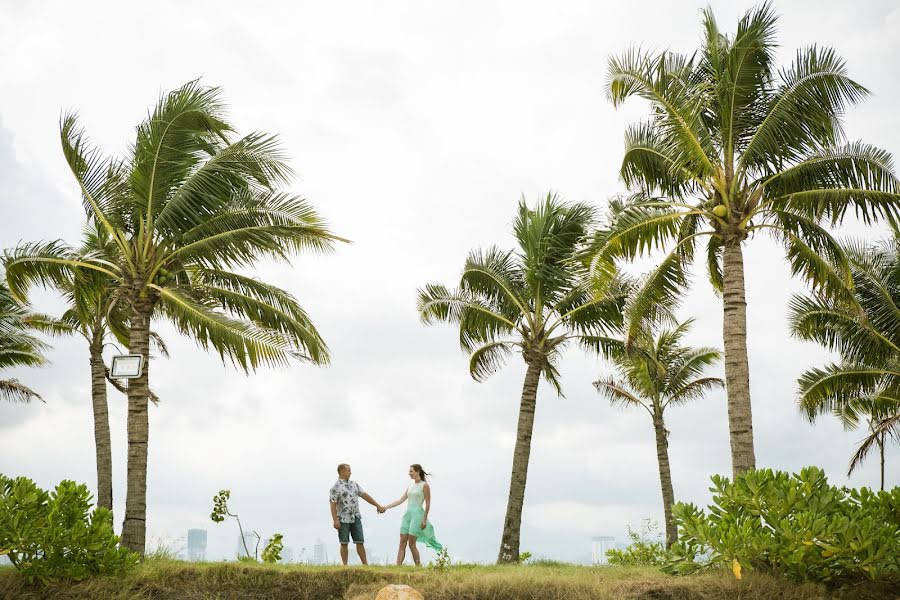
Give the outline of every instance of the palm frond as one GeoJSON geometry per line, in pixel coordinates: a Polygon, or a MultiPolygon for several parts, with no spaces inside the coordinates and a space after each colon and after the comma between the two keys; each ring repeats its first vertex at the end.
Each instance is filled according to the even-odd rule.
{"type": "Polygon", "coordinates": [[[317,213],[304,198],[283,193],[264,192],[236,196],[237,205],[230,211],[220,213],[184,233],[179,240],[178,247],[166,256],[162,262],[197,263],[211,268],[249,266],[262,257],[288,261],[291,253],[308,251],[327,252],[331,250],[335,241],[347,241],[332,234],[317,213]]]}
{"type": "Polygon", "coordinates": [[[308,315],[292,295],[281,289],[254,279],[229,272],[206,269],[199,269],[194,272],[195,278],[192,288],[193,293],[206,295],[234,318],[246,319],[264,329],[276,331],[289,337],[298,348],[316,364],[328,364],[329,356],[327,346],[308,315]]]}
{"type": "Polygon", "coordinates": [[[20,383],[15,379],[7,380],[0,379],[0,400],[11,402],[27,403],[34,399],[43,400],[37,392],[20,383]]]}
{"type": "Polygon", "coordinates": [[[863,316],[862,310],[853,305],[843,306],[826,300],[796,295],[789,302],[789,322],[792,333],[801,339],[808,341],[815,341],[827,348],[857,360],[877,363],[888,359],[900,353],[900,349],[894,341],[872,326],[871,322],[863,316]]]}
{"type": "Polygon", "coordinates": [[[816,221],[826,220],[833,224],[839,223],[851,208],[856,216],[868,224],[880,218],[896,220],[900,209],[900,182],[894,174],[891,156],[888,152],[860,142],[854,142],[841,146],[830,147],[809,154],[799,163],[772,176],[765,180],[766,200],[776,208],[785,208],[796,214],[801,214],[816,221]]]}
{"type": "Polygon", "coordinates": [[[721,137],[720,144],[726,161],[731,161],[737,152],[741,151],[755,130],[759,120],[759,106],[769,99],[773,85],[772,70],[774,59],[776,25],[777,17],[770,2],[765,2],[746,12],[739,21],[734,38],[730,39],[719,33],[710,8],[704,10],[704,27],[706,34],[703,45],[701,67],[705,73],[704,80],[709,81],[714,101],[710,103],[712,118],[721,137]]]}
{"type": "Polygon", "coordinates": [[[483,301],[469,293],[459,290],[450,291],[445,286],[437,284],[429,284],[418,290],[417,308],[423,323],[428,324],[439,322],[446,322],[460,325],[460,344],[464,350],[471,351],[480,346],[511,334],[516,330],[516,323],[499,313],[483,301]]]}
{"type": "Polygon", "coordinates": [[[629,189],[643,189],[648,194],[656,193],[677,198],[697,190],[697,185],[691,172],[677,162],[677,156],[653,121],[644,121],[627,127],[625,134],[625,151],[620,170],[620,176],[629,189]]]}
{"type": "Polygon", "coordinates": [[[845,63],[832,48],[812,47],[798,51],[793,65],[780,73],[781,83],[763,107],[764,115],[747,143],[739,163],[738,172],[778,173],[786,165],[799,161],[820,148],[838,143],[843,137],[840,119],[847,108],[863,99],[869,91],[848,77],[845,63]]]}
{"type": "Polygon", "coordinates": [[[649,405],[632,390],[628,386],[625,382],[622,382],[610,376],[610,377],[601,378],[593,382],[594,386],[601,395],[608,399],[611,404],[615,406],[626,407],[630,406],[641,407],[649,411],[650,409],[649,405]]]}
{"type": "Polygon", "coordinates": [[[14,297],[23,302],[27,301],[27,292],[30,287],[37,286],[48,288],[66,289],[71,287],[77,268],[96,271],[114,279],[119,279],[121,275],[117,266],[99,257],[89,255],[79,256],[61,241],[48,242],[23,244],[15,248],[5,251],[3,260],[6,271],[6,280],[14,297]]]}
{"type": "MultiPolygon", "coordinates": [[[[876,368],[862,364],[847,363],[841,364],[832,363],[820,368],[812,368],[803,373],[798,380],[799,396],[799,405],[802,413],[812,422],[819,415],[839,412],[853,402],[863,398],[870,398],[878,395],[885,389],[900,390],[900,369],[889,370],[882,368],[876,368]]],[[[851,413],[845,413],[845,421],[852,423],[851,413]]]]}
{"type": "Polygon", "coordinates": [[[516,263],[513,251],[503,251],[496,247],[491,247],[486,250],[476,250],[470,253],[466,260],[460,282],[460,291],[485,300],[488,305],[511,321],[529,314],[524,288],[525,284],[523,275],[516,263]]]}
{"type": "Polygon", "coordinates": [[[724,248],[721,237],[717,235],[711,235],[707,245],[707,275],[715,293],[721,295],[724,289],[723,252],[724,248]]]}
{"type": "Polygon", "coordinates": [[[91,144],[79,123],[77,113],[70,112],[63,116],[60,123],[60,136],[64,158],[79,185],[86,213],[88,217],[101,225],[105,231],[118,242],[125,252],[127,247],[117,228],[122,223],[114,223],[116,204],[126,192],[124,188],[124,166],[121,161],[103,156],[99,149],[91,144]]]}
{"type": "Polygon", "coordinates": [[[521,345],[515,342],[503,340],[486,344],[475,350],[471,355],[469,365],[470,375],[477,381],[482,382],[499,370],[505,364],[506,360],[512,352],[514,347],[521,345]]]}
{"type": "Polygon", "coordinates": [[[163,95],[147,118],[138,126],[135,143],[131,150],[129,188],[132,193],[130,211],[135,232],[141,217],[145,218],[145,232],[153,231],[153,221],[169,201],[174,190],[179,189],[199,165],[225,146],[233,129],[225,119],[225,108],[219,88],[202,86],[197,79],[163,95]]]}
{"type": "Polygon", "coordinates": [[[222,214],[233,210],[230,199],[237,193],[249,188],[258,193],[272,189],[277,183],[287,181],[290,173],[276,137],[258,132],[254,132],[220,149],[189,175],[160,210],[156,218],[156,229],[169,237],[177,237],[211,219],[220,219],[222,214]]]}
{"type": "Polygon", "coordinates": [[[213,305],[200,302],[172,288],[162,288],[154,286],[161,298],[163,310],[179,332],[194,340],[203,350],[214,349],[224,361],[226,357],[235,365],[247,372],[254,371],[260,366],[285,366],[290,359],[308,359],[290,337],[273,330],[265,329],[247,321],[236,320],[217,310],[213,305]]]}
{"type": "Polygon", "coordinates": [[[655,108],[656,123],[673,152],[669,154],[673,159],[674,170],[686,169],[696,179],[713,176],[717,170],[709,158],[716,155],[710,135],[703,122],[704,95],[697,93],[700,88],[690,83],[697,78],[693,59],[675,53],[664,52],[654,55],[636,48],[632,48],[620,55],[609,58],[606,84],[607,96],[614,106],[618,106],[631,96],[636,95],[650,101],[655,108]]]}

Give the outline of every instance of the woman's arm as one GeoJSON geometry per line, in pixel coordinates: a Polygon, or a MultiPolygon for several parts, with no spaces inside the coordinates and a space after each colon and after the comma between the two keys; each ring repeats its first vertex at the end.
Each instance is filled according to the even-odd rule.
{"type": "Polygon", "coordinates": [[[401,497],[401,498],[391,503],[384,506],[385,509],[389,509],[398,506],[407,500],[407,492],[405,491],[401,497]]]}
{"type": "Polygon", "coordinates": [[[427,482],[423,487],[425,503],[425,508],[421,526],[422,529],[424,529],[426,525],[428,516],[430,511],[431,499],[430,487],[427,482]]]}

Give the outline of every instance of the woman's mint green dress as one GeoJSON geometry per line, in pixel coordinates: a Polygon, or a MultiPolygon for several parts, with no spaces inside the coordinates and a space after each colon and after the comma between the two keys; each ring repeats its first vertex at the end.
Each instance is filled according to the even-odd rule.
{"type": "Polygon", "coordinates": [[[440,551],[444,548],[435,538],[434,529],[431,522],[426,522],[426,527],[421,529],[421,524],[424,514],[424,502],[425,498],[424,489],[425,482],[413,482],[407,490],[407,510],[402,517],[400,535],[416,536],[418,543],[424,544],[436,551],[440,551]]]}

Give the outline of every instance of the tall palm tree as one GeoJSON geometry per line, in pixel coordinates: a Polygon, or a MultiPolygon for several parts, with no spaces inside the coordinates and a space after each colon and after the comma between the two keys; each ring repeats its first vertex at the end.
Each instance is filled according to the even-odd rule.
{"type": "Polygon", "coordinates": [[[609,357],[617,373],[598,380],[593,385],[615,406],[643,408],[651,418],[655,435],[665,520],[667,548],[677,541],[677,530],[672,513],[674,497],[668,451],[668,431],[665,426],[665,410],[701,398],[710,390],[725,386],[721,378],[705,376],[705,372],[721,360],[721,354],[717,349],[703,347],[697,348],[684,346],[680,343],[692,324],[690,320],[669,329],[664,329],[655,336],[648,332],[643,332],[634,339],[621,341],[621,345],[611,348],[609,357]]]}
{"type": "Polygon", "coordinates": [[[744,14],[731,36],[720,31],[710,8],[703,11],[703,44],[692,55],[632,49],[609,60],[607,94],[614,107],[635,95],[650,103],[650,117],[627,128],[621,177],[636,196],[626,203],[608,231],[598,237],[591,253],[594,275],[601,279],[617,259],[629,259],[664,247],[668,251],[657,272],[661,288],[683,288],[699,242],[705,239],[710,282],[723,298],[724,317],[723,332],[732,464],[735,475],[755,466],[748,366],[743,245],[757,234],[768,233],[783,245],[792,270],[819,289],[848,280],[847,262],[826,226],[838,224],[849,210],[868,223],[880,218],[896,218],[900,204],[900,187],[887,152],[860,142],[845,142],[842,120],[845,110],[865,97],[869,92],[849,77],[844,61],[830,48],[814,46],[798,51],[791,66],[776,71],[774,54],[777,17],[768,1],[744,14]]]}
{"type": "Polygon", "coordinates": [[[855,470],[873,447],[878,447],[881,455],[881,486],[884,487],[884,446],[888,435],[897,435],[900,411],[900,276],[900,246],[895,239],[876,245],[847,244],[844,250],[850,267],[852,283],[841,296],[820,294],[794,297],[790,305],[790,317],[793,333],[801,339],[818,342],[828,349],[840,353],[841,361],[823,367],[809,369],[799,379],[799,403],[801,411],[812,421],[822,414],[834,413],[846,428],[855,429],[864,418],[868,423],[869,434],[862,443],[850,463],[848,475],[855,470]]]}
{"type": "MultiPolygon", "coordinates": [[[[79,186],[88,218],[103,228],[116,245],[114,260],[98,256],[71,257],[59,242],[26,244],[8,253],[7,276],[11,291],[22,299],[31,283],[65,284],[76,268],[100,272],[118,284],[117,291],[128,310],[128,349],[133,353],[148,356],[151,318],[169,320],[182,333],[249,373],[261,365],[284,366],[292,357],[320,364],[328,362],[328,349],[306,313],[289,293],[240,272],[266,257],[286,261],[296,250],[328,251],[336,239],[306,200],[279,190],[292,176],[275,137],[256,132],[235,139],[233,127],[226,119],[220,91],[194,81],[162,96],[149,116],[138,126],[134,144],[124,158],[106,158],[89,143],[74,114],[65,115],[61,123],[62,152],[79,186]]],[[[128,460],[126,505],[121,539],[125,547],[143,553],[146,534],[146,490],[148,435],[149,363],[138,377],[128,381],[128,460]]]]}
{"type": "MultiPolygon", "coordinates": [[[[0,281],[0,370],[21,366],[44,366],[47,362],[43,353],[49,346],[33,335],[32,331],[52,329],[52,320],[48,317],[31,312],[12,297],[6,284],[0,281]]],[[[29,402],[33,399],[42,399],[38,393],[15,379],[0,379],[0,399],[11,402],[29,402]]]]}
{"type": "MultiPolygon", "coordinates": [[[[128,341],[128,315],[127,304],[121,301],[121,291],[116,281],[99,271],[91,269],[76,268],[72,279],[61,290],[69,305],[61,320],[69,326],[72,332],[82,337],[88,343],[97,476],[97,505],[113,511],[112,458],[107,396],[107,382],[111,384],[121,392],[127,394],[127,389],[118,382],[112,379],[103,359],[103,350],[111,336],[124,344],[128,341]]],[[[112,239],[104,229],[93,222],[86,229],[82,246],[72,254],[77,257],[89,257],[114,262],[117,249],[112,239]]],[[[151,331],[151,340],[163,356],[167,356],[166,347],[158,335],[151,331]]],[[[150,401],[157,402],[156,396],[150,391],[150,401]]]]}
{"type": "Polygon", "coordinates": [[[549,193],[533,210],[521,201],[512,230],[519,248],[507,251],[496,247],[471,252],[465,264],[458,288],[451,290],[440,284],[430,284],[419,290],[418,306],[423,323],[447,322],[459,325],[460,346],[470,355],[469,370],[475,381],[482,381],[501,368],[508,357],[515,352],[521,353],[526,369],[521,398],[508,501],[499,554],[498,562],[519,562],[521,520],[539,382],[541,375],[561,393],[557,362],[564,347],[571,341],[594,353],[616,341],[608,336],[621,322],[624,287],[611,287],[602,295],[595,294],[585,268],[571,259],[594,222],[594,209],[584,204],[566,204],[549,193]]]}

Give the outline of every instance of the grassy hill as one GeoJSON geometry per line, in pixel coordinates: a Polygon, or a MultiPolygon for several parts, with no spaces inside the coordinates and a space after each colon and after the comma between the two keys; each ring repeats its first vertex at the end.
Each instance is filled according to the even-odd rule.
{"type": "Polygon", "coordinates": [[[338,567],[280,566],[228,563],[195,564],[154,559],[143,564],[131,574],[122,578],[98,578],[72,585],[57,584],[46,588],[28,586],[12,568],[0,569],[0,598],[14,600],[211,600],[239,599],[258,600],[370,600],[381,587],[390,583],[403,583],[415,587],[429,600],[704,600],[723,599],[756,600],[879,600],[900,599],[900,590],[874,584],[829,591],[822,586],[795,584],[763,574],[749,573],[739,582],[729,573],[711,573],[689,577],[671,577],[652,569],[587,567],[565,565],[489,566],[459,566],[442,570],[384,567],[338,567]]]}

